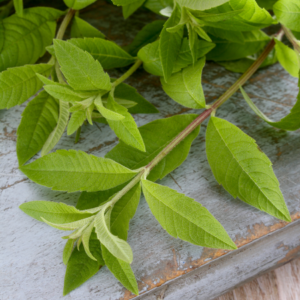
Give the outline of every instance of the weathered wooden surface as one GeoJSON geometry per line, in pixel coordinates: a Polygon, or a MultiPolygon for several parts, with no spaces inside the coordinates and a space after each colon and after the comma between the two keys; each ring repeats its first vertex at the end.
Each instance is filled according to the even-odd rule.
{"type": "MultiPolygon", "coordinates": [[[[300,237],[296,235],[299,224],[295,221],[300,219],[299,193],[300,189],[300,131],[289,133],[272,128],[254,115],[243,100],[241,93],[237,93],[223,107],[218,110],[217,115],[234,123],[255,139],[262,150],[268,155],[272,162],[295,225],[288,225],[233,198],[216,183],[208,165],[205,153],[205,133],[206,123],[202,126],[200,135],[194,142],[189,156],[185,163],[160,182],[198,200],[221,222],[234,240],[241,249],[226,255],[226,251],[208,249],[195,246],[171,237],[163,230],[152,215],[144,199],[141,200],[137,213],[130,225],[129,242],[133,249],[134,259],[132,266],[137,278],[142,299],[156,299],[158,286],[168,286],[164,299],[212,299],[239,283],[272,267],[279,261],[300,245],[300,237]],[[295,232],[283,245],[263,242],[265,236],[273,232],[273,243],[279,235],[282,241],[288,235],[280,234],[279,229],[285,227],[286,232],[295,232]],[[251,252],[253,260],[248,257],[238,258],[245,249],[252,249],[251,243],[258,238],[262,246],[251,252]],[[210,274],[205,273],[211,262],[217,266],[220,256],[223,263],[210,274]],[[206,294],[196,292],[198,286],[207,287],[206,294]],[[236,273],[229,273],[237,260],[236,273]],[[187,298],[185,292],[195,290],[187,298]],[[260,262],[264,264],[261,268],[254,264],[260,262]],[[192,277],[193,271],[200,275],[192,277]]],[[[1,242],[0,269],[0,299],[62,299],[63,282],[65,267],[62,262],[62,252],[65,241],[60,238],[63,233],[28,217],[17,208],[21,203],[33,200],[49,200],[75,204],[79,196],[78,193],[71,194],[56,192],[31,182],[19,171],[15,150],[17,129],[25,104],[7,111],[0,111],[0,238],[1,242]]],[[[278,64],[257,73],[244,88],[256,104],[268,115],[277,120],[287,114],[295,102],[298,91],[297,80],[290,77],[278,64]]],[[[87,10],[83,17],[88,19],[111,39],[122,45],[126,45],[143,24],[154,18],[153,14],[142,12],[125,22],[121,21],[121,10],[98,1],[92,9],[87,10]]],[[[157,106],[161,113],[156,115],[136,115],[137,124],[142,125],[156,119],[186,112],[187,110],[167,97],[162,90],[158,78],[139,70],[128,82],[133,85],[150,101],[157,106]]],[[[74,137],[64,136],[55,149],[79,149],[98,156],[103,156],[117,143],[117,139],[107,126],[98,124],[84,128],[80,142],[76,145],[73,144],[74,137]]],[[[132,297],[115,279],[105,267],[99,273],[78,289],[68,295],[63,299],[128,299],[132,297]]],[[[211,63],[205,67],[203,77],[205,94],[208,101],[213,101],[225,91],[240,75],[228,72],[223,68],[211,63]]],[[[114,75],[119,76],[120,72],[114,70],[114,75]]]]}

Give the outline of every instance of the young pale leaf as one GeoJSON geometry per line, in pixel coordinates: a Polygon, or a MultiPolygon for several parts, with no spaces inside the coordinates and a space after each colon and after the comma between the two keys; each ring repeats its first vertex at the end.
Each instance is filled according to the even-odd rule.
{"type": "Polygon", "coordinates": [[[43,221],[42,218],[52,223],[59,224],[71,223],[79,220],[87,218],[92,216],[92,214],[85,211],[81,211],[72,206],[67,205],[63,203],[59,203],[47,201],[33,201],[21,204],[19,208],[28,215],[35,219],[39,221],[43,221]]]}
{"type": "Polygon", "coordinates": [[[284,44],[280,41],[276,39],[275,40],[276,43],[275,48],[278,60],[285,70],[289,73],[294,77],[298,78],[299,76],[299,58],[300,60],[299,54],[298,54],[293,50],[284,44]]]}
{"type": "Polygon", "coordinates": [[[22,118],[19,126],[17,132],[17,143],[16,148],[19,164],[19,165],[23,165],[27,161],[39,151],[41,150],[47,139],[56,126],[57,124],[59,113],[59,109],[58,102],[44,91],[42,91],[37,97],[30,101],[25,109],[22,114],[22,118]]]}
{"type": "Polygon", "coordinates": [[[142,180],[143,193],[150,208],[152,213],[164,229],[172,236],[189,242],[193,244],[205,247],[225,249],[238,249],[234,243],[230,238],[222,226],[210,213],[210,212],[199,203],[188,197],[168,187],[162,186],[147,180],[142,180]]]}
{"type": "Polygon", "coordinates": [[[132,107],[131,106],[128,110],[131,114],[135,114],[139,113],[141,114],[145,113],[150,114],[159,112],[155,107],[142,96],[139,94],[135,88],[124,83],[121,83],[115,88],[114,95],[116,99],[120,99],[132,101],[137,104],[132,107]]]}
{"type": "Polygon", "coordinates": [[[45,52],[45,47],[51,44],[55,34],[56,26],[55,20],[61,16],[64,13],[53,8],[39,7],[35,7],[33,8],[25,9],[22,16],[14,14],[9,17],[2,20],[3,25],[3,29],[1,41],[2,45],[0,49],[0,71],[6,70],[7,68],[12,67],[21,66],[27,64],[34,64],[40,56],[42,56],[45,52]]]}
{"type": "Polygon", "coordinates": [[[300,4],[298,0],[279,0],[274,4],[273,9],[276,16],[279,22],[283,24],[290,29],[295,31],[300,32],[300,4]]]}
{"type": "Polygon", "coordinates": [[[244,40],[244,44],[236,43],[226,40],[220,38],[212,37],[213,41],[217,46],[213,49],[207,55],[207,59],[217,61],[227,61],[240,59],[256,53],[265,46],[270,39],[270,37],[263,32],[259,30],[254,30],[256,31],[243,32],[244,40]]]}
{"type": "Polygon", "coordinates": [[[75,240],[73,239],[68,239],[64,248],[63,253],[63,262],[66,266],[70,258],[73,251],[75,240]]]}
{"type": "Polygon", "coordinates": [[[75,248],[72,253],[70,257],[67,265],[65,277],[64,282],[64,289],[63,294],[66,295],[73,290],[78,287],[98,272],[101,267],[105,265],[105,263],[102,257],[101,246],[99,242],[94,233],[93,233],[88,245],[92,255],[98,260],[96,261],[89,258],[84,250],[82,244],[79,249],[75,248]]]}
{"type": "Polygon", "coordinates": [[[201,11],[205,10],[222,5],[223,4],[229,2],[229,0],[174,0],[178,3],[183,7],[185,7],[195,10],[197,10],[201,11]]]}
{"type": "Polygon", "coordinates": [[[45,85],[44,88],[47,92],[49,94],[55,98],[66,102],[76,102],[81,101],[87,97],[85,97],[75,92],[70,86],[62,84],[56,84],[54,85],[45,85]]]}
{"type": "Polygon", "coordinates": [[[105,215],[104,214],[105,210],[103,209],[99,215],[95,218],[95,230],[98,238],[101,243],[102,244],[106,247],[109,252],[117,258],[125,262],[130,263],[132,262],[133,258],[132,250],[127,242],[119,238],[111,233],[106,223],[105,215]]]}
{"type": "Polygon", "coordinates": [[[105,37],[105,35],[93,26],[87,22],[80,18],[75,16],[72,23],[71,32],[71,38],[86,38],[84,37],[91,38],[100,38],[104,39],[105,37]]]}
{"type": "Polygon", "coordinates": [[[95,0],[64,0],[65,4],[70,8],[74,9],[75,10],[80,10],[86,7],[95,2],[97,1],[95,0]]]}
{"type": "Polygon", "coordinates": [[[110,41],[99,38],[86,38],[82,39],[72,39],[68,42],[87,52],[91,54],[93,58],[99,61],[104,69],[108,69],[124,67],[131,64],[135,61],[135,58],[133,57],[116,44],[110,41]]]}
{"type": "Polygon", "coordinates": [[[270,125],[277,128],[289,131],[294,131],[300,128],[300,120],[299,116],[300,112],[300,94],[298,95],[296,104],[293,107],[288,115],[279,121],[275,122],[271,120],[261,112],[246,93],[242,87],[240,87],[242,93],[244,97],[244,98],[252,110],[261,118],[270,125]]]}
{"type": "Polygon", "coordinates": [[[51,133],[46,141],[43,146],[41,153],[42,156],[46,155],[47,153],[53,149],[60,139],[64,132],[66,128],[69,118],[69,104],[66,102],[60,100],[59,103],[59,116],[56,127],[54,129],[51,133]]]}
{"type": "Polygon", "coordinates": [[[137,295],[139,294],[138,287],[134,274],[129,263],[123,261],[117,258],[108,251],[106,247],[102,244],[101,246],[103,258],[107,267],[113,274],[116,278],[116,279],[120,281],[124,287],[134,294],[137,295]]]}
{"type": "Polygon", "coordinates": [[[104,190],[112,188],[126,182],[134,176],[137,173],[111,160],[86,154],[85,152],[72,150],[59,150],[20,168],[30,179],[39,184],[50,187],[54,190],[73,192],[78,191],[93,191],[104,190]]]}
{"type": "Polygon", "coordinates": [[[157,40],[163,28],[165,21],[161,20],[156,20],[151,23],[150,23],[143,27],[141,31],[138,32],[138,33],[131,44],[127,47],[127,50],[131,55],[136,56],[138,52],[140,49],[148,44],[153,42],[157,40]]]}
{"type": "Polygon", "coordinates": [[[84,247],[84,249],[89,258],[95,261],[97,261],[97,260],[92,254],[89,247],[89,243],[92,232],[94,228],[94,222],[91,222],[91,223],[84,231],[81,237],[82,237],[82,243],[84,247]]]}
{"type": "Polygon", "coordinates": [[[73,113],[72,114],[70,120],[68,124],[67,130],[67,134],[70,135],[74,133],[79,127],[83,125],[84,121],[86,120],[86,116],[85,111],[81,110],[80,110],[73,113]]]}
{"type": "Polygon", "coordinates": [[[96,107],[103,117],[107,119],[108,120],[120,121],[120,120],[124,119],[124,117],[123,115],[119,113],[114,111],[114,110],[107,109],[107,108],[103,106],[102,100],[100,95],[99,94],[94,102],[94,103],[96,107]]]}
{"type": "Polygon", "coordinates": [[[9,108],[21,104],[27,100],[32,96],[42,87],[42,83],[40,81],[36,76],[36,73],[39,73],[48,76],[50,73],[53,66],[50,64],[41,64],[37,65],[28,65],[20,67],[12,68],[0,73],[0,109],[9,108]]]}
{"type": "Polygon", "coordinates": [[[245,202],[280,219],[287,221],[291,221],[290,215],[279,187],[279,183],[272,169],[272,163],[262,151],[261,152],[253,139],[244,133],[238,128],[229,122],[215,117],[211,117],[208,126],[206,134],[206,147],[208,162],[217,181],[234,197],[238,197],[245,202]]]}
{"type": "Polygon", "coordinates": [[[107,105],[107,108],[114,112],[123,116],[124,118],[120,120],[111,120],[107,119],[108,123],[111,128],[119,138],[121,140],[128,145],[138,149],[141,151],[145,151],[145,146],[143,140],[135,122],[133,118],[130,113],[128,113],[127,109],[116,102],[111,94],[109,94],[107,105]]]}
{"type": "Polygon", "coordinates": [[[202,76],[202,71],[205,64],[205,56],[194,65],[188,67],[179,72],[172,75],[167,82],[161,77],[161,81],[164,91],[175,101],[186,107],[198,109],[204,108],[206,104],[201,82],[202,76]]]}
{"type": "Polygon", "coordinates": [[[146,0],[138,0],[134,2],[127,5],[122,6],[122,10],[124,19],[126,19],[134,13],[137,9],[141,7],[146,0]]]}
{"type": "MultiPolygon", "coordinates": [[[[157,120],[149,123],[139,128],[142,137],[146,147],[146,152],[142,152],[129,146],[122,142],[122,141],[109,152],[107,153],[106,157],[114,160],[130,168],[137,169],[147,165],[157,154],[161,151],[185,128],[198,116],[190,113],[189,115],[180,115],[164,119],[157,120]]],[[[183,141],[175,148],[152,170],[148,176],[148,179],[154,181],[161,179],[171,172],[183,163],[189,152],[192,143],[198,134],[200,127],[198,127],[183,141]]]]}
{"type": "Polygon", "coordinates": [[[23,14],[23,0],[13,0],[14,7],[17,14],[17,15],[22,16],[23,14]]]}
{"type": "Polygon", "coordinates": [[[110,79],[107,73],[104,72],[102,67],[100,63],[96,60],[88,53],[79,48],[73,44],[65,41],[59,40],[54,40],[54,45],[56,56],[61,67],[61,69],[71,87],[72,87],[76,90],[110,90],[111,86],[110,79]]]}
{"type": "Polygon", "coordinates": [[[173,33],[168,32],[167,29],[175,26],[179,23],[181,15],[181,10],[179,5],[175,5],[174,11],[171,16],[166,22],[160,35],[159,46],[159,56],[161,61],[164,78],[166,82],[167,82],[171,75],[173,70],[174,64],[180,51],[180,47],[182,42],[183,34],[183,28],[179,29],[177,32],[173,33]]]}

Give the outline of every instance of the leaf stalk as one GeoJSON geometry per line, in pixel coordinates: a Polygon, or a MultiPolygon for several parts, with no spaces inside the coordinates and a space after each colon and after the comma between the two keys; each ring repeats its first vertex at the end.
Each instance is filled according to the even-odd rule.
{"type": "Polygon", "coordinates": [[[63,39],[65,32],[74,15],[76,11],[72,9],[69,9],[62,22],[56,36],[56,39],[63,39]]]}

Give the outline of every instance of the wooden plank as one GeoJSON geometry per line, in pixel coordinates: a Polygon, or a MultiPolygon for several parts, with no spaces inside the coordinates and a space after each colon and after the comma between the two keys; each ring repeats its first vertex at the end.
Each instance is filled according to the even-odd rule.
{"type": "MultiPolygon", "coordinates": [[[[171,237],[163,230],[152,215],[145,201],[141,200],[137,213],[130,226],[129,242],[133,249],[134,256],[133,269],[137,276],[141,297],[147,299],[149,292],[161,292],[159,288],[170,284],[175,289],[179,281],[197,271],[201,274],[220,258],[228,262],[223,265],[228,268],[233,265],[247,247],[261,251],[260,255],[250,251],[251,256],[259,256],[266,268],[271,268],[290,251],[281,246],[274,252],[270,242],[264,249],[252,247],[253,242],[273,233],[275,241],[281,230],[289,230],[294,227],[265,214],[228,195],[216,182],[207,163],[205,152],[205,123],[202,127],[199,137],[195,140],[188,158],[184,164],[160,182],[196,199],[207,207],[223,225],[241,249],[229,254],[225,251],[209,249],[195,246],[171,237]]],[[[71,204],[76,203],[79,193],[71,194],[52,191],[31,182],[19,171],[15,150],[17,127],[26,104],[7,111],[0,111],[0,228],[6,228],[0,231],[1,247],[1,264],[2,280],[0,292],[0,299],[73,299],[98,298],[102,300],[111,299],[129,299],[133,297],[129,292],[125,290],[105,268],[81,287],[64,298],[62,297],[63,281],[65,269],[61,258],[64,241],[60,238],[64,233],[31,219],[17,208],[21,203],[33,200],[44,200],[59,201],[71,204]]],[[[255,139],[274,164],[274,169],[296,226],[299,226],[300,212],[299,196],[300,192],[300,145],[299,132],[288,133],[272,128],[254,115],[244,102],[240,93],[236,93],[228,103],[218,110],[217,115],[231,121],[255,139]]],[[[257,73],[244,88],[265,113],[275,118],[279,119],[288,113],[295,101],[298,91],[297,80],[290,77],[278,64],[257,73]]],[[[123,22],[120,8],[98,1],[82,15],[101,30],[111,39],[125,46],[144,23],[156,18],[154,14],[143,11],[123,22]]],[[[139,115],[135,117],[139,126],[153,120],[186,112],[195,113],[200,111],[186,109],[172,101],[161,89],[159,79],[140,70],[126,82],[131,84],[160,110],[160,115],[139,115]]],[[[55,149],[79,149],[98,156],[104,156],[118,141],[107,126],[98,124],[83,128],[81,140],[77,145],[73,144],[74,137],[64,136],[55,149]]],[[[215,100],[239,77],[210,62],[205,68],[203,76],[203,87],[208,102],[215,100]]],[[[240,259],[237,280],[241,283],[258,272],[248,272],[250,261],[244,257],[240,259]]],[[[285,243],[293,250],[300,245],[296,237],[285,243]]],[[[233,281],[223,289],[214,287],[221,294],[238,283],[233,281]]],[[[176,290],[171,299],[180,299],[185,295],[176,290]]],[[[110,74],[116,77],[123,73],[114,69],[110,74]]],[[[197,291],[197,281],[188,287],[197,291]]],[[[213,281],[219,276],[215,273],[208,277],[213,281]]],[[[204,293],[202,299],[210,299],[204,293]]],[[[227,274],[222,280],[228,281],[227,274]]],[[[165,294],[171,293],[169,287],[165,294]]],[[[221,281],[217,281],[221,288],[221,281]]]]}

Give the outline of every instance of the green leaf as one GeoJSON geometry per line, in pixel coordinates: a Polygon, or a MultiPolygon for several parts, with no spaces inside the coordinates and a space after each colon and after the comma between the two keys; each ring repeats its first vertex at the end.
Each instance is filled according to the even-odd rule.
{"type": "Polygon", "coordinates": [[[13,0],[14,7],[17,14],[17,15],[22,16],[23,14],[23,0],[13,0]]]}
{"type": "Polygon", "coordinates": [[[66,266],[70,258],[73,251],[73,247],[74,247],[75,240],[71,239],[68,239],[64,248],[63,253],[63,262],[66,266]]]}
{"type": "Polygon", "coordinates": [[[70,86],[63,84],[56,84],[52,85],[45,85],[44,88],[47,92],[49,94],[55,98],[66,102],[76,102],[81,101],[86,98],[78,93],[75,92],[70,86]]]}
{"type": "Polygon", "coordinates": [[[178,3],[183,7],[183,6],[191,9],[203,11],[214,7],[219,6],[227,2],[229,2],[229,0],[174,0],[178,3]]]}
{"type": "Polygon", "coordinates": [[[122,284],[124,287],[134,294],[137,295],[139,294],[138,287],[134,274],[129,263],[123,261],[117,258],[109,252],[105,246],[101,244],[103,258],[107,267],[113,274],[122,284]]]}
{"type": "Polygon", "coordinates": [[[134,2],[124,6],[122,6],[122,10],[124,19],[126,19],[134,13],[137,9],[141,7],[146,0],[138,0],[134,2]]]}
{"type": "Polygon", "coordinates": [[[124,67],[133,63],[135,59],[120,47],[116,44],[110,41],[98,38],[86,38],[82,39],[72,39],[68,42],[87,52],[91,54],[93,58],[99,61],[104,69],[108,69],[124,67]]]}
{"type": "Polygon", "coordinates": [[[65,4],[70,8],[74,9],[75,10],[80,10],[86,7],[95,2],[97,1],[95,0],[64,0],[65,4]]]}
{"type": "Polygon", "coordinates": [[[268,12],[264,9],[259,7],[255,0],[230,0],[230,6],[235,10],[244,10],[237,16],[245,20],[250,23],[257,24],[261,24],[265,26],[265,27],[277,23],[268,12]]]}
{"type": "Polygon", "coordinates": [[[258,146],[252,138],[248,136],[235,126],[227,121],[212,116],[208,125],[206,136],[206,145],[208,162],[216,179],[234,198],[238,197],[245,202],[280,219],[287,221],[291,221],[290,215],[279,187],[279,183],[272,169],[272,163],[263,152],[259,150],[258,146]]]}
{"type": "Polygon", "coordinates": [[[109,108],[104,107],[102,102],[101,97],[99,94],[94,102],[94,103],[96,107],[103,117],[107,119],[108,120],[120,121],[120,120],[124,119],[124,116],[121,114],[112,109],[113,110],[107,109],[109,108]]]}
{"type": "Polygon", "coordinates": [[[58,102],[52,97],[45,92],[43,90],[37,97],[30,101],[25,109],[22,114],[22,118],[19,126],[17,132],[17,143],[16,148],[19,164],[19,165],[23,165],[27,161],[39,151],[40,151],[49,136],[56,126],[58,120],[59,110],[58,102]]]}
{"type": "Polygon", "coordinates": [[[63,203],[59,203],[48,201],[33,201],[21,204],[19,208],[28,215],[35,219],[39,221],[43,221],[42,218],[47,220],[49,222],[57,224],[66,224],[81,220],[92,216],[92,214],[85,211],[81,211],[72,206],[67,205],[63,203]]]}
{"type": "Polygon", "coordinates": [[[118,6],[125,6],[133,3],[139,0],[112,0],[113,4],[117,5],[118,6]]]}
{"type": "Polygon", "coordinates": [[[161,81],[164,91],[175,101],[186,107],[198,109],[204,108],[206,104],[201,82],[202,76],[202,71],[205,64],[205,56],[194,65],[186,68],[179,72],[172,75],[167,82],[161,77],[161,81]]]}
{"type": "Polygon", "coordinates": [[[300,120],[299,116],[300,112],[300,94],[298,95],[296,104],[293,107],[288,115],[280,120],[281,121],[275,122],[273,121],[263,114],[255,105],[250,98],[243,89],[244,88],[240,87],[245,100],[253,111],[261,118],[270,125],[277,128],[284,130],[290,131],[294,131],[300,128],[300,120]]]}
{"type": "Polygon", "coordinates": [[[136,105],[132,107],[131,107],[127,110],[132,114],[154,113],[158,113],[159,111],[149,102],[142,96],[139,94],[135,88],[124,83],[120,83],[115,89],[114,94],[116,99],[120,99],[132,101],[136,103],[136,105]]]}
{"type": "MultiPolygon", "coordinates": [[[[106,158],[110,158],[130,168],[137,169],[147,165],[162,150],[184,129],[198,116],[190,113],[189,115],[180,115],[164,119],[156,120],[138,128],[146,146],[146,152],[142,152],[129,146],[122,142],[122,141],[109,152],[106,154],[106,158]]],[[[183,163],[188,155],[191,145],[193,141],[199,133],[199,126],[183,141],[166,156],[149,174],[148,179],[154,181],[161,179],[171,172],[183,163]]]]}
{"type": "Polygon", "coordinates": [[[131,44],[127,47],[127,50],[131,55],[136,56],[138,52],[140,49],[148,44],[153,42],[157,40],[163,28],[165,21],[161,20],[156,20],[152,22],[143,27],[138,33],[131,44]]]}
{"type": "Polygon", "coordinates": [[[125,262],[130,263],[132,262],[133,258],[133,254],[131,249],[128,243],[114,235],[110,232],[108,227],[106,223],[105,214],[105,209],[104,209],[96,216],[95,221],[95,230],[98,238],[101,243],[101,244],[105,246],[109,252],[117,258],[125,262]]]}
{"type": "Polygon", "coordinates": [[[70,135],[74,133],[79,127],[83,125],[84,121],[86,120],[86,116],[85,111],[81,110],[80,110],[73,113],[72,114],[70,120],[68,124],[67,130],[67,134],[70,135]]]}
{"type": "Polygon", "coordinates": [[[245,42],[243,33],[238,31],[224,30],[223,29],[206,26],[202,28],[210,34],[216,37],[218,37],[232,42],[240,44],[244,44],[245,42]]]}
{"type": "Polygon", "coordinates": [[[109,189],[126,182],[134,176],[136,172],[128,169],[117,163],[111,160],[87,154],[81,151],[69,150],[59,150],[20,168],[30,179],[39,184],[50,187],[54,190],[58,190],[71,192],[80,191],[95,191],[109,189]]]}
{"type": "Polygon", "coordinates": [[[236,43],[216,37],[212,37],[213,41],[216,45],[216,47],[210,51],[207,55],[207,60],[222,61],[226,61],[235,60],[249,56],[254,54],[264,47],[270,39],[266,34],[259,30],[254,31],[243,32],[244,40],[244,44],[236,43]]]}
{"type": "Polygon", "coordinates": [[[293,50],[284,44],[280,41],[276,39],[275,40],[276,43],[275,48],[278,59],[280,63],[287,72],[294,77],[299,78],[299,54],[298,54],[293,50]]]}
{"type": "Polygon", "coordinates": [[[82,237],[81,235],[82,241],[82,243],[84,247],[84,249],[89,258],[95,261],[97,261],[97,260],[92,254],[90,250],[89,245],[90,238],[94,228],[94,222],[90,222],[92,223],[83,231],[82,237]]]}
{"type": "Polygon", "coordinates": [[[273,7],[273,5],[279,0],[256,0],[257,4],[261,7],[267,10],[271,10],[273,7]]]}
{"type": "Polygon", "coordinates": [[[85,38],[83,37],[92,38],[105,38],[105,35],[93,26],[84,20],[80,18],[75,16],[72,22],[71,33],[71,38],[85,38]]]}
{"type": "Polygon", "coordinates": [[[300,32],[300,4],[298,0],[278,0],[273,7],[274,12],[279,22],[283,24],[290,29],[295,31],[300,32]]]}
{"type": "Polygon", "coordinates": [[[152,11],[157,14],[160,14],[160,11],[165,8],[168,7],[173,7],[174,3],[174,1],[172,0],[147,0],[144,5],[146,8],[152,11]]]}
{"type": "Polygon", "coordinates": [[[174,11],[171,16],[166,22],[160,35],[159,46],[159,56],[161,61],[164,78],[166,82],[167,82],[171,75],[174,67],[174,62],[177,58],[178,54],[179,54],[183,36],[183,27],[175,33],[171,33],[167,31],[167,29],[175,26],[179,23],[181,14],[181,10],[179,5],[175,5],[174,11]]]}
{"type": "Polygon", "coordinates": [[[173,237],[178,238],[196,245],[212,248],[229,249],[238,249],[234,243],[230,238],[222,226],[210,213],[210,212],[199,203],[188,197],[168,187],[162,186],[147,180],[142,180],[143,193],[150,208],[152,213],[164,229],[173,237]]]}
{"type": "Polygon", "coordinates": [[[10,67],[21,66],[27,64],[34,64],[38,59],[41,56],[45,53],[45,47],[51,44],[55,34],[56,26],[55,20],[61,16],[63,12],[51,8],[41,7],[35,7],[33,8],[25,9],[22,16],[15,14],[2,20],[3,28],[2,40],[3,39],[0,55],[0,72],[10,67]]]}
{"type": "Polygon", "coordinates": [[[40,73],[47,76],[49,75],[53,66],[49,64],[40,64],[38,65],[28,65],[20,67],[12,68],[0,73],[0,109],[9,108],[23,103],[36,93],[42,86],[41,82],[39,80],[36,76],[36,73],[40,73]]]}
{"type": "MultiPolygon", "coordinates": [[[[41,82],[45,85],[61,85],[61,84],[50,79],[42,75],[37,73],[36,75],[41,82]]],[[[39,64],[40,65],[35,65],[37,66],[41,65],[39,64]]]]}
{"type": "Polygon", "coordinates": [[[76,90],[110,90],[111,86],[110,79],[107,73],[104,72],[102,67],[100,63],[96,60],[88,53],[79,48],[73,44],[65,41],[59,40],[54,40],[54,45],[56,56],[61,67],[61,69],[71,87],[72,87],[76,90]]]}
{"type": "Polygon", "coordinates": [[[55,127],[44,144],[41,153],[42,157],[43,156],[45,155],[53,149],[60,139],[64,132],[66,128],[69,118],[69,104],[66,102],[60,100],[59,103],[59,116],[56,127],[55,127]]]}
{"type": "Polygon", "coordinates": [[[107,105],[107,108],[114,112],[123,116],[124,118],[120,120],[115,120],[107,119],[108,123],[111,128],[115,133],[119,139],[128,145],[138,149],[141,151],[145,151],[145,146],[143,140],[135,122],[133,118],[126,108],[120,105],[116,102],[111,94],[109,94],[107,105]]]}
{"type": "MultiPolygon", "coordinates": [[[[159,76],[163,76],[162,66],[161,61],[159,55],[159,41],[149,44],[141,49],[138,54],[138,56],[143,62],[143,66],[146,71],[154,75],[159,76]]],[[[187,38],[184,38],[182,43],[181,48],[176,61],[174,62],[173,71],[171,72],[175,73],[193,63],[192,53],[189,47],[189,42],[187,38]]],[[[196,41],[197,48],[197,52],[196,59],[199,59],[205,55],[215,47],[215,44],[206,41],[200,40],[196,41]]]]}
{"type": "Polygon", "coordinates": [[[102,257],[101,246],[98,240],[95,236],[95,234],[93,234],[89,242],[89,248],[92,255],[98,260],[96,261],[89,258],[83,248],[83,245],[80,246],[80,252],[76,247],[73,251],[67,265],[65,277],[64,282],[64,289],[63,294],[66,295],[73,290],[78,287],[98,272],[100,267],[106,265],[102,257]]]}

